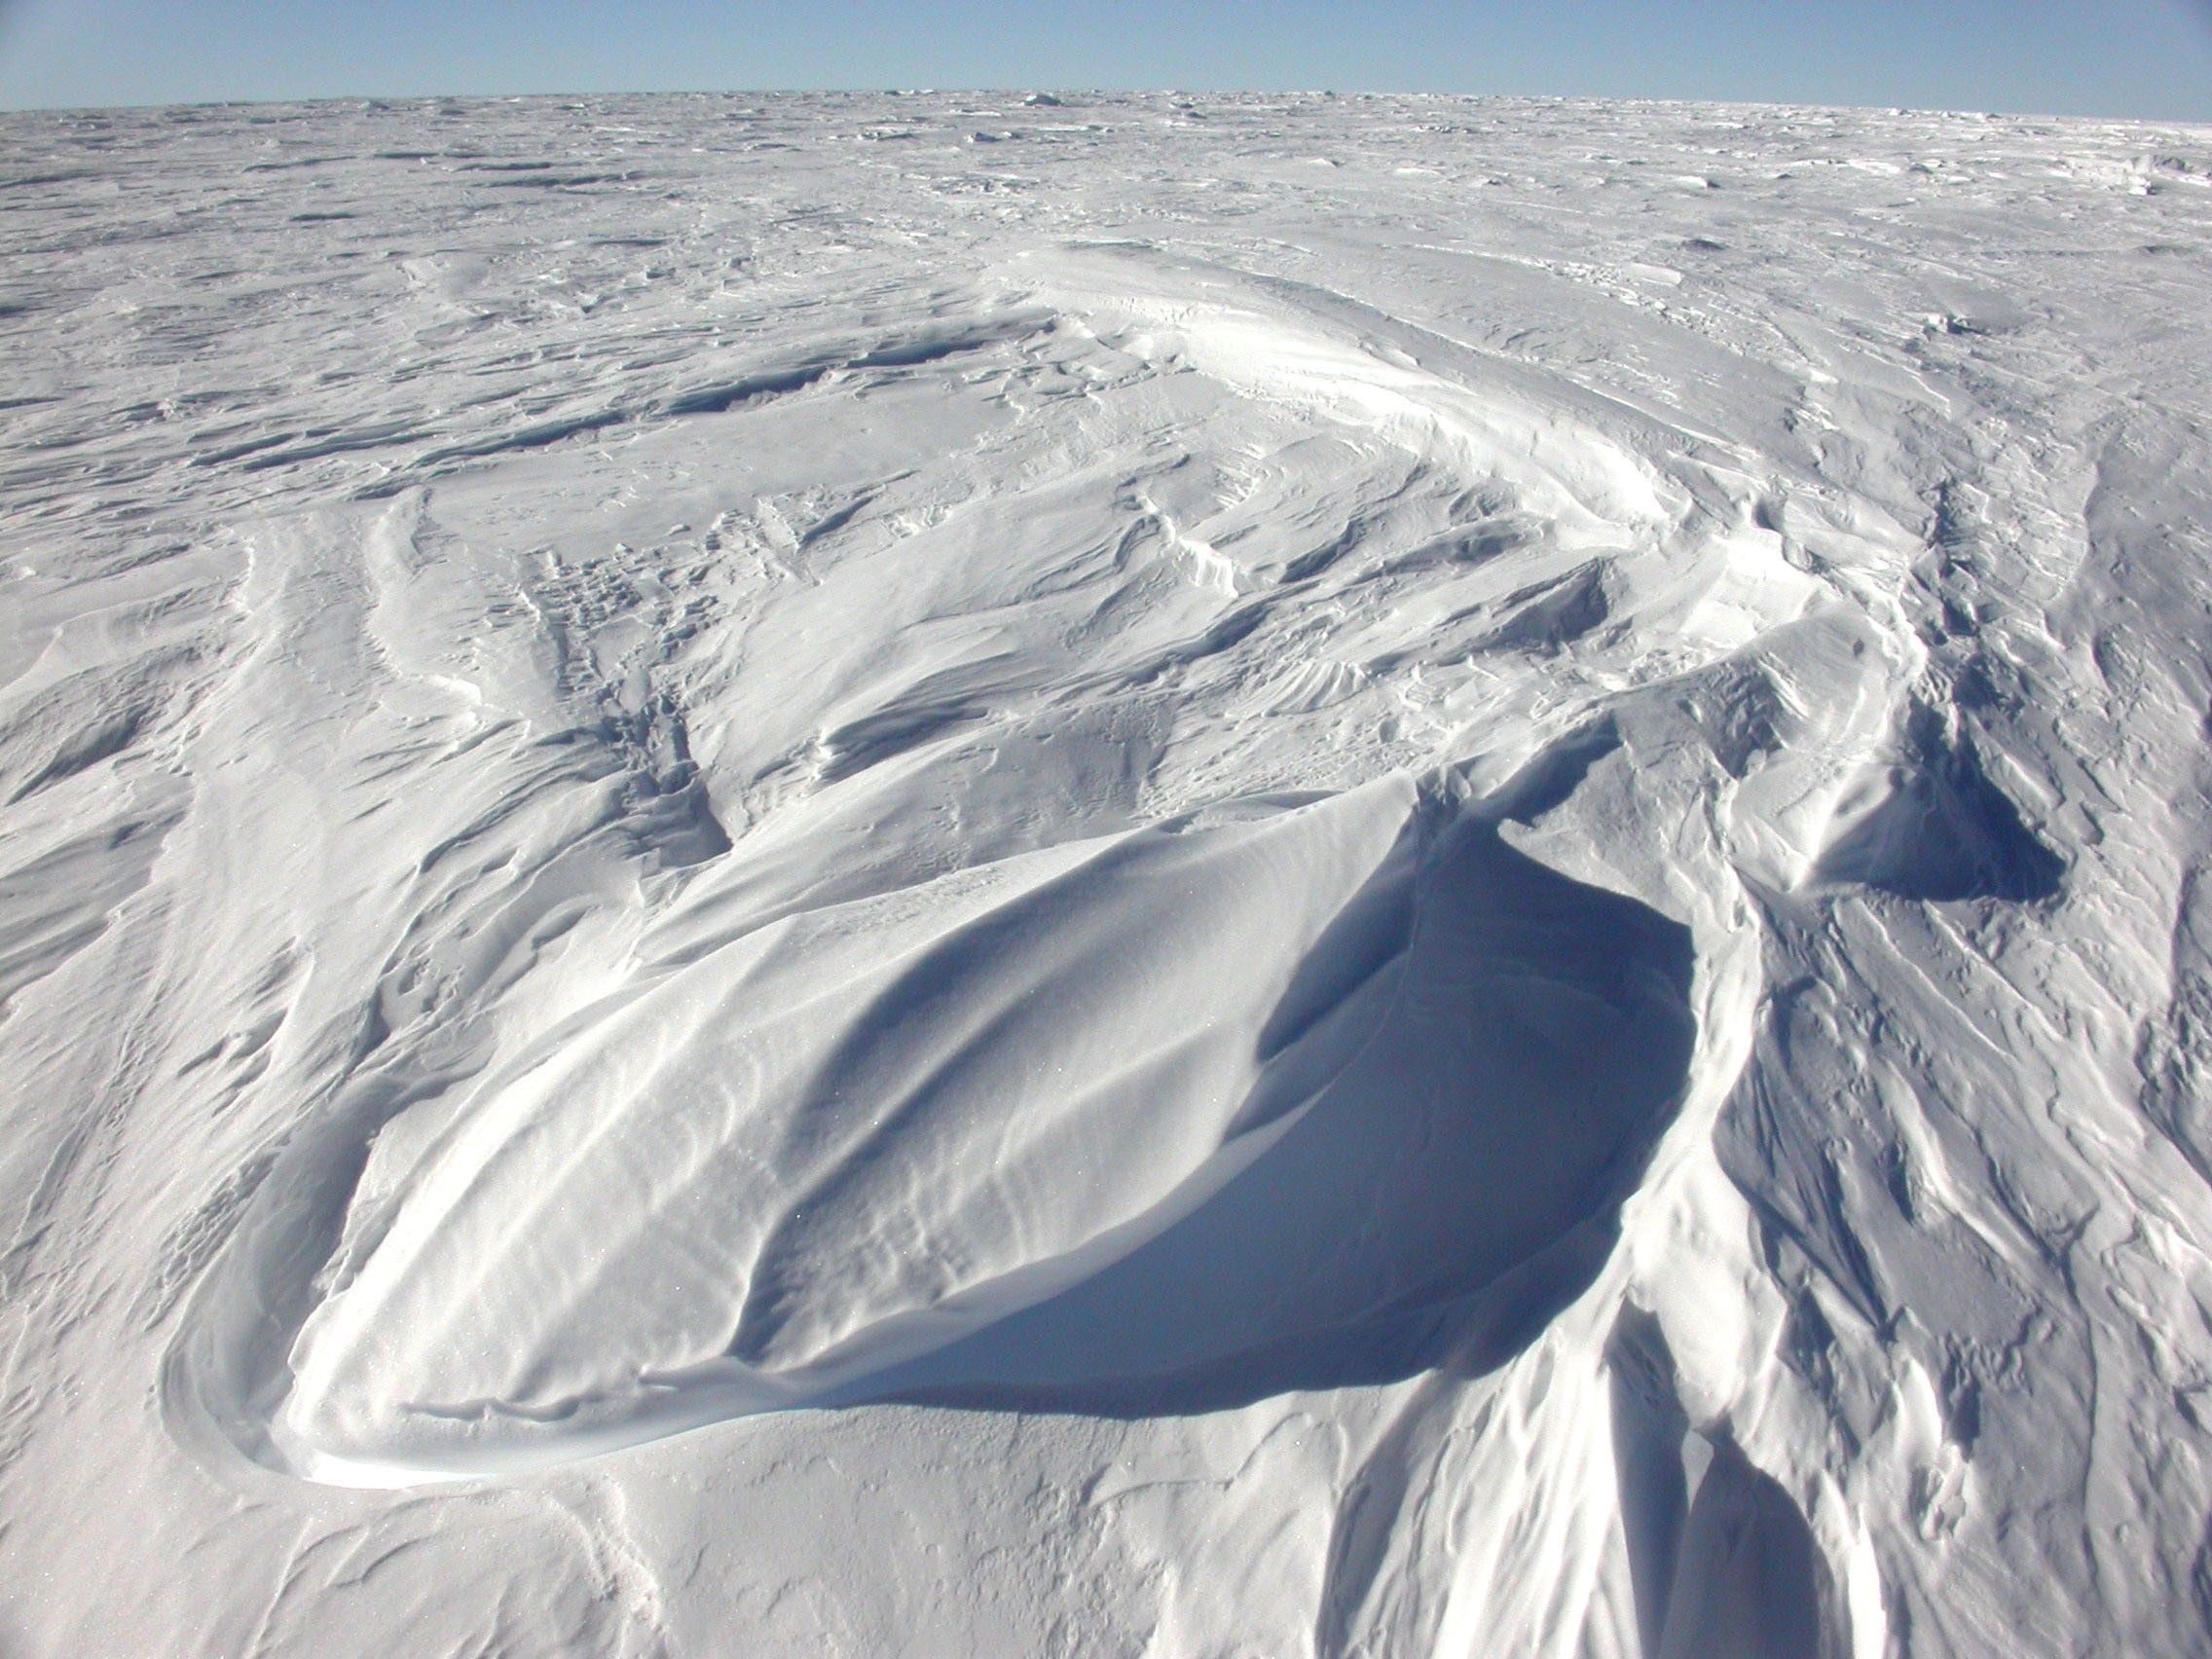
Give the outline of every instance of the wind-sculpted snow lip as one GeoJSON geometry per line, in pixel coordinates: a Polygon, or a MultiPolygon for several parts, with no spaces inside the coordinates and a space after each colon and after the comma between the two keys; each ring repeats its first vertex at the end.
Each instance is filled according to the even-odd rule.
{"type": "MultiPolygon", "coordinates": [[[[1879,757],[1885,680],[1909,664],[1866,637],[1716,486],[1710,445],[1329,292],[1120,246],[1030,254],[873,349],[801,351],[800,367],[668,396],[630,447],[685,473],[726,421],[859,433],[826,378],[841,364],[868,407],[949,407],[987,456],[1006,394],[1041,359],[1128,399],[1146,451],[1165,428],[1224,452],[1248,425],[1319,434],[1350,460],[1343,525],[1280,532],[1250,499],[1202,536],[1176,518],[1190,461],[1145,461],[1106,498],[1139,517],[1091,549],[1103,480],[1092,463],[942,521],[911,618],[884,609],[879,650],[836,659],[784,710],[756,702],[762,760],[742,796],[673,693],[637,694],[660,641],[621,610],[655,575],[539,581],[529,599],[598,712],[551,744],[587,779],[627,771],[616,848],[687,877],[632,965],[499,1063],[425,1066],[397,1016],[427,981],[504,994],[492,956],[542,950],[619,868],[563,852],[476,929],[428,924],[415,964],[370,1014],[360,1074],[276,1161],[175,1371],[177,1394],[256,1459],[319,1480],[379,1484],[547,1465],[759,1412],[894,1402],[1164,1417],[1504,1362],[1598,1274],[1642,1161],[1690,1089],[1698,1020],[1690,934],[1647,904],[1549,869],[1501,835],[1558,813],[1641,746],[1682,741],[1669,683],[1690,684],[1691,738],[1747,786],[1762,868],[1849,881],[1899,806],[1858,808],[1841,792],[1879,757]],[[1305,720],[1451,655],[1620,658],[1626,686],[1650,674],[1617,616],[1658,608],[1695,653],[1643,694],[1586,696],[1580,718],[1492,796],[1470,796],[1466,763],[1283,799],[1245,797],[1088,836],[1081,800],[1056,838],[1014,755],[1065,723],[1070,690],[1132,712],[1212,682],[1305,720]],[[1299,614],[1319,605],[1362,618],[1364,661],[1284,671],[1299,614]],[[1740,645],[1792,630],[1815,647],[1769,658],[1740,645]],[[732,842],[719,812],[787,829],[732,842]],[[622,678],[596,639],[630,641],[622,678]],[[867,852],[839,872],[838,838],[867,852]]],[[[799,642],[876,604],[866,472],[799,526],[714,521],[709,560],[755,536],[789,586],[752,638],[785,615],[799,642]]],[[[392,570],[425,569],[471,498],[454,485],[392,508],[392,570]]],[[[1158,719],[1124,715],[1072,749],[1078,779],[1128,773],[1158,719]]],[[[493,506],[519,489],[573,489],[527,441],[476,452],[493,506]]],[[[894,424],[877,467],[896,481],[948,465],[929,426],[894,424]]],[[[424,860],[544,858],[498,848],[502,805],[424,860]]]]}
{"type": "Polygon", "coordinates": [[[306,1321],[267,1445],[283,1465],[319,1479],[380,1483],[540,1465],[765,1410],[914,1398],[966,1407],[1149,1415],[1216,1410],[1276,1393],[1388,1382],[1445,1362],[1497,1364],[1597,1272],[1620,1201],[1680,1095],[1692,1046],[1688,934],[1632,902],[1558,876],[1503,844],[1490,816],[1386,787],[1210,828],[1163,828],[991,877],[992,903],[953,908],[911,945],[861,914],[797,915],[761,940],[696,961],[569,1036],[532,1073],[494,1083],[380,1208],[379,1235],[306,1321]],[[1118,1202],[1100,1209],[1069,1154],[1117,1162],[1118,1202]],[[689,1359],[682,1332],[735,1328],[722,1358],[689,1359]]]}
{"type": "MultiPolygon", "coordinates": [[[[1604,620],[1622,544],[1662,535],[1682,508],[1654,467],[1664,428],[1519,376],[1472,386],[1419,365],[1412,348],[1488,375],[1456,347],[1342,301],[1125,249],[1076,250],[1010,266],[1012,300],[974,294],[895,345],[814,359],[919,371],[877,391],[877,402],[993,385],[1032,355],[1063,356],[1097,384],[1183,396],[1162,362],[1196,362],[1214,390],[1200,422],[1349,433],[1355,468],[1377,441],[1410,460],[1412,489],[1363,477],[1323,560],[1252,513],[1234,554],[1178,528],[1179,466],[1144,461],[1110,564],[1037,548],[1034,572],[1006,568],[982,520],[973,565],[938,559],[923,628],[1024,606],[940,659],[890,634],[888,657],[833,671],[801,776],[813,809],[866,815],[873,859],[942,831],[893,803],[954,791],[953,876],[823,879],[820,848],[788,836],[732,845],[707,808],[698,721],[608,685],[583,748],[616,742],[652,786],[632,795],[624,834],[667,867],[706,869],[656,926],[672,944],[476,1082],[408,1060],[387,994],[371,1017],[362,1074],[276,1163],[177,1382],[252,1456],[321,1479],[385,1481],[552,1462],[760,1410],[903,1399],[1125,1415],[1180,1414],[1505,1356],[1598,1270],[1621,1200],[1685,1088],[1694,1030],[1688,936],[1644,906],[1552,872],[1497,838],[1498,812],[1534,808],[1470,806],[1447,771],[1273,801],[1230,799],[1137,830],[1037,846],[1033,790],[999,758],[1023,721],[1052,731],[1069,683],[1135,709],[1206,680],[1235,687],[1274,655],[1297,606],[1336,595],[1411,644],[1425,630],[1393,597],[1425,586],[1456,594],[1444,620],[1487,652],[1569,649],[1604,620]],[[699,799],[668,827],[670,791],[699,799]]],[[[726,420],[822,422],[821,368],[733,390],[667,399],[659,441],[683,456],[726,420]]],[[[866,493],[829,505],[775,557],[804,581],[784,608],[849,616],[866,562],[824,560],[867,529],[866,493]]],[[[1011,536],[1088,535],[1100,490],[1087,471],[1024,486],[1003,510],[1011,536]]],[[[528,941],[563,913],[571,874],[479,937],[528,941]]],[[[532,599],[562,642],[619,614],[601,597],[565,621],[566,586],[532,599]]],[[[1371,672],[1348,662],[1276,707],[1310,719],[1371,672]]],[[[402,497],[406,568],[454,535],[402,497]]],[[[502,502],[524,453],[484,458],[502,502]]],[[[425,871],[484,838],[496,817],[433,851],[425,871]]],[[[1401,673],[1422,650],[1385,642],[1375,662],[1401,673]]],[[[1078,748],[1124,768],[1120,736],[1078,748]]]]}

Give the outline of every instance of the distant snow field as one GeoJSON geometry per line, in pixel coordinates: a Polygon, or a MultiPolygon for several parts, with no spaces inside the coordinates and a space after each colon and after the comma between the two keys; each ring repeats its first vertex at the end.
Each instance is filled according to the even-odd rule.
{"type": "Polygon", "coordinates": [[[233,107],[0,118],[0,1654],[1995,1656],[2212,1652],[2212,130],[1885,112],[1393,99],[892,95],[233,107]]]}

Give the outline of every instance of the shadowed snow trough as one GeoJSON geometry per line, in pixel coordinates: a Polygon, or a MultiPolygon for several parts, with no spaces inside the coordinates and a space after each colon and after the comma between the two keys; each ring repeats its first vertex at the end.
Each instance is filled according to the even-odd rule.
{"type": "Polygon", "coordinates": [[[350,105],[6,117],[0,308],[12,371],[0,424],[0,1551],[6,1652],[1551,1654],[1588,1659],[2204,1650],[2212,1405],[2206,709],[2212,705],[2205,134],[2183,129],[1801,111],[1369,99],[889,95],[350,105]]]}

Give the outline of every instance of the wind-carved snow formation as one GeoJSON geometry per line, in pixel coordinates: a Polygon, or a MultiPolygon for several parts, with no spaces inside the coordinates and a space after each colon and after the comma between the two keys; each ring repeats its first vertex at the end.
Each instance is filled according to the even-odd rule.
{"type": "Polygon", "coordinates": [[[2196,1651],[2211,1641],[2212,1203],[2206,800],[2212,133],[1979,117],[1388,99],[880,96],[342,105],[7,118],[0,535],[1,1645],[11,1652],[1981,1654],[2196,1651]]]}

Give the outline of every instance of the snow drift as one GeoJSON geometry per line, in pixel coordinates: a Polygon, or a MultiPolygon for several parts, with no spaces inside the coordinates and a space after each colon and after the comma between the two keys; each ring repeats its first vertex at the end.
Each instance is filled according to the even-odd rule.
{"type": "Polygon", "coordinates": [[[1945,116],[1383,100],[890,96],[348,105],[10,117],[0,310],[16,372],[0,414],[0,1647],[28,1651],[1839,1654],[2192,1651],[2207,1641],[2206,1007],[2203,716],[2211,704],[2202,132],[1945,116]]]}

